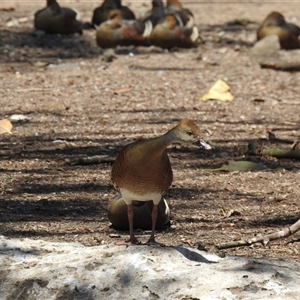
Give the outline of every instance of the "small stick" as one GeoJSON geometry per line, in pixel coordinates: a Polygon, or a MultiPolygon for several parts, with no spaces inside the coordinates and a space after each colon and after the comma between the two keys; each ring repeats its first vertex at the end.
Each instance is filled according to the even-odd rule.
{"type": "Polygon", "coordinates": [[[97,155],[95,156],[85,157],[81,157],[73,164],[76,165],[86,165],[95,164],[108,163],[112,163],[115,161],[108,155],[97,155]]]}
{"type": "Polygon", "coordinates": [[[260,64],[261,68],[267,68],[276,70],[292,72],[293,71],[300,71],[300,62],[292,62],[276,60],[265,60],[267,61],[262,61],[260,64]]]}
{"type": "Polygon", "coordinates": [[[257,236],[245,241],[246,240],[235,241],[222,244],[216,246],[219,250],[238,247],[245,246],[249,246],[255,243],[259,243],[259,242],[266,246],[269,242],[275,240],[287,237],[293,234],[299,230],[300,230],[300,218],[298,221],[289,227],[283,229],[279,231],[265,235],[257,236]]]}

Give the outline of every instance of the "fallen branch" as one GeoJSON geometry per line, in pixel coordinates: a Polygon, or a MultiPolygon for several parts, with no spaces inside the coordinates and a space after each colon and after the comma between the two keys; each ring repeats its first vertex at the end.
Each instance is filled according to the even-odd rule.
{"type": "Polygon", "coordinates": [[[293,71],[300,71],[300,62],[293,62],[278,60],[268,60],[260,62],[260,64],[261,68],[265,68],[277,70],[282,71],[292,72],[293,71]]]}
{"type": "Polygon", "coordinates": [[[245,241],[246,240],[235,241],[222,244],[216,246],[219,250],[238,247],[245,246],[250,246],[256,243],[261,243],[266,246],[269,242],[275,240],[288,237],[289,236],[300,230],[300,218],[298,221],[289,227],[279,231],[265,235],[259,236],[257,236],[245,241]]]}
{"type": "Polygon", "coordinates": [[[115,161],[108,155],[97,155],[95,156],[85,157],[81,157],[73,164],[76,165],[86,165],[95,164],[108,163],[112,163],[115,161]]]}
{"type": "Polygon", "coordinates": [[[270,144],[268,142],[262,143],[260,141],[256,141],[256,142],[249,143],[247,147],[244,152],[244,154],[262,156],[271,156],[279,158],[298,159],[299,161],[300,157],[300,150],[294,150],[296,144],[298,144],[298,141],[292,145],[292,149],[271,148],[270,144]]]}

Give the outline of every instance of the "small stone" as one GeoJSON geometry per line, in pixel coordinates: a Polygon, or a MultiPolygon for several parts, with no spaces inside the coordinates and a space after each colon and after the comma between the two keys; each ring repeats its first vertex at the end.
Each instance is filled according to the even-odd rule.
{"type": "Polygon", "coordinates": [[[255,43],[251,50],[251,56],[255,59],[259,61],[265,58],[276,57],[277,57],[280,47],[279,39],[277,35],[269,35],[259,41],[255,43]]]}

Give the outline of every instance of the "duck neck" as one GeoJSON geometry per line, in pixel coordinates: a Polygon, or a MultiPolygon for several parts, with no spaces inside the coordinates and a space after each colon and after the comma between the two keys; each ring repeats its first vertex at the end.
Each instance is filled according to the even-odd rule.
{"type": "Polygon", "coordinates": [[[177,136],[175,131],[171,129],[171,130],[166,133],[160,137],[154,138],[159,146],[160,146],[160,148],[164,150],[165,149],[170,145],[175,142],[179,142],[179,140],[177,136]]]}
{"type": "Polygon", "coordinates": [[[160,0],[154,0],[152,6],[153,4],[153,9],[155,9],[159,11],[164,11],[164,7],[162,1],[160,0]]]}
{"type": "Polygon", "coordinates": [[[183,10],[182,4],[177,0],[167,0],[167,7],[171,8],[175,10],[179,11],[183,10]]]}
{"type": "Polygon", "coordinates": [[[108,23],[110,27],[114,29],[119,28],[122,24],[122,18],[119,12],[117,11],[116,10],[116,14],[111,17],[113,18],[110,18],[108,23]]]}
{"type": "Polygon", "coordinates": [[[47,0],[47,6],[51,6],[57,4],[56,0],[47,0]]]}
{"type": "Polygon", "coordinates": [[[114,2],[114,6],[117,8],[121,8],[122,4],[121,6],[121,0],[115,0],[111,1],[114,2]]]}

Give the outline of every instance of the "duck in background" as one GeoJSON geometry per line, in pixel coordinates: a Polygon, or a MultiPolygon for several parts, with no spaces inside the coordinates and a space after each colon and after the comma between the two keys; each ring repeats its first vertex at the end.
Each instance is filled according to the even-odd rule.
{"type": "Polygon", "coordinates": [[[198,29],[195,24],[193,15],[190,10],[184,9],[178,0],[168,0],[165,8],[162,1],[163,0],[152,0],[152,9],[145,14],[140,20],[147,24],[151,24],[152,28],[149,38],[149,44],[169,49],[174,47],[183,48],[190,48],[198,45],[200,38],[198,29]]]}
{"type": "Polygon", "coordinates": [[[123,19],[120,10],[111,10],[109,13],[109,18],[106,22],[101,23],[96,32],[96,40],[98,45],[102,48],[113,48],[117,46],[128,46],[132,45],[136,46],[145,45],[148,43],[147,36],[150,34],[151,28],[148,28],[146,24],[137,20],[127,20],[123,19]]]}
{"type": "Polygon", "coordinates": [[[200,39],[199,31],[196,25],[190,24],[183,26],[181,22],[178,21],[178,16],[175,14],[166,14],[164,18],[154,27],[149,37],[150,44],[154,45],[159,47],[168,49],[176,47],[183,48],[190,48],[198,46],[200,39]]]}
{"type": "Polygon", "coordinates": [[[300,48],[300,40],[299,42],[300,29],[297,25],[290,23],[286,22],[282,14],[278,12],[271,12],[265,19],[259,27],[257,31],[257,39],[258,41],[269,35],[273,34],[278,36],[281,48],[287,50],[296,49],[300,48]]]}
{"type": "Polygon", "coordinates": [[[82,34],[83,23],[78,20],[78,16],[77,12],[70,8],[66,7],[60,7],[56,0],[47,0],[47,4],[46,8],[44,8],[36,12],[34,16],[34,25],[36,30],[40,30],[50,34],[70,34],[77,33],[82,34]]]}
{"type": "Polygon", "coordinates": [[[147,12],[146,13],[143,17],[140,18],[140,22],[141,21],[144,23],[151,22],[153,28],[154,27],[165,17],[165,11],[164,6],[162,0],[152,0],[152,9],[147,12]]]}
{"type": "Polygon", "coordinates": [[[152,0],[152,9],[146,13],[143,17],[140,18],[141,21],[146,22],[150,20],[153,26],[153,27],[168,14],[174,14],[178,20],[178,24],[182,26],[190,26],[194,25],[194,17],[191,11],[188,9],[183,8],[182,4],[177,0],[167,0],[167,3],[165,8],[162,1],[163,0],[152,0]]]}
{"type": "Polygon", "coordinates": [[[95,9],[93,13],[92,22],[92,24],[97,26],[106,21],[109,19],[109,15],[110,11],[115,10],[119,10],[123,19],[130,20],[134,20],[136,19],[134,14],[132,10],[131,10],[126,6],[121,5],[121,0],[104,0],[104,1],[101,6],[95,9]]]}
{"type": "Polygon", "coordinates": [[[182,26],[191,26],[195,25],[194,17],[192,12],[188,9],[183,7],[183,5],[177,0],[167,0],[165,11],[167,13],[175,14],[177,17],[179,23],[182,23],[182,26]]]}

